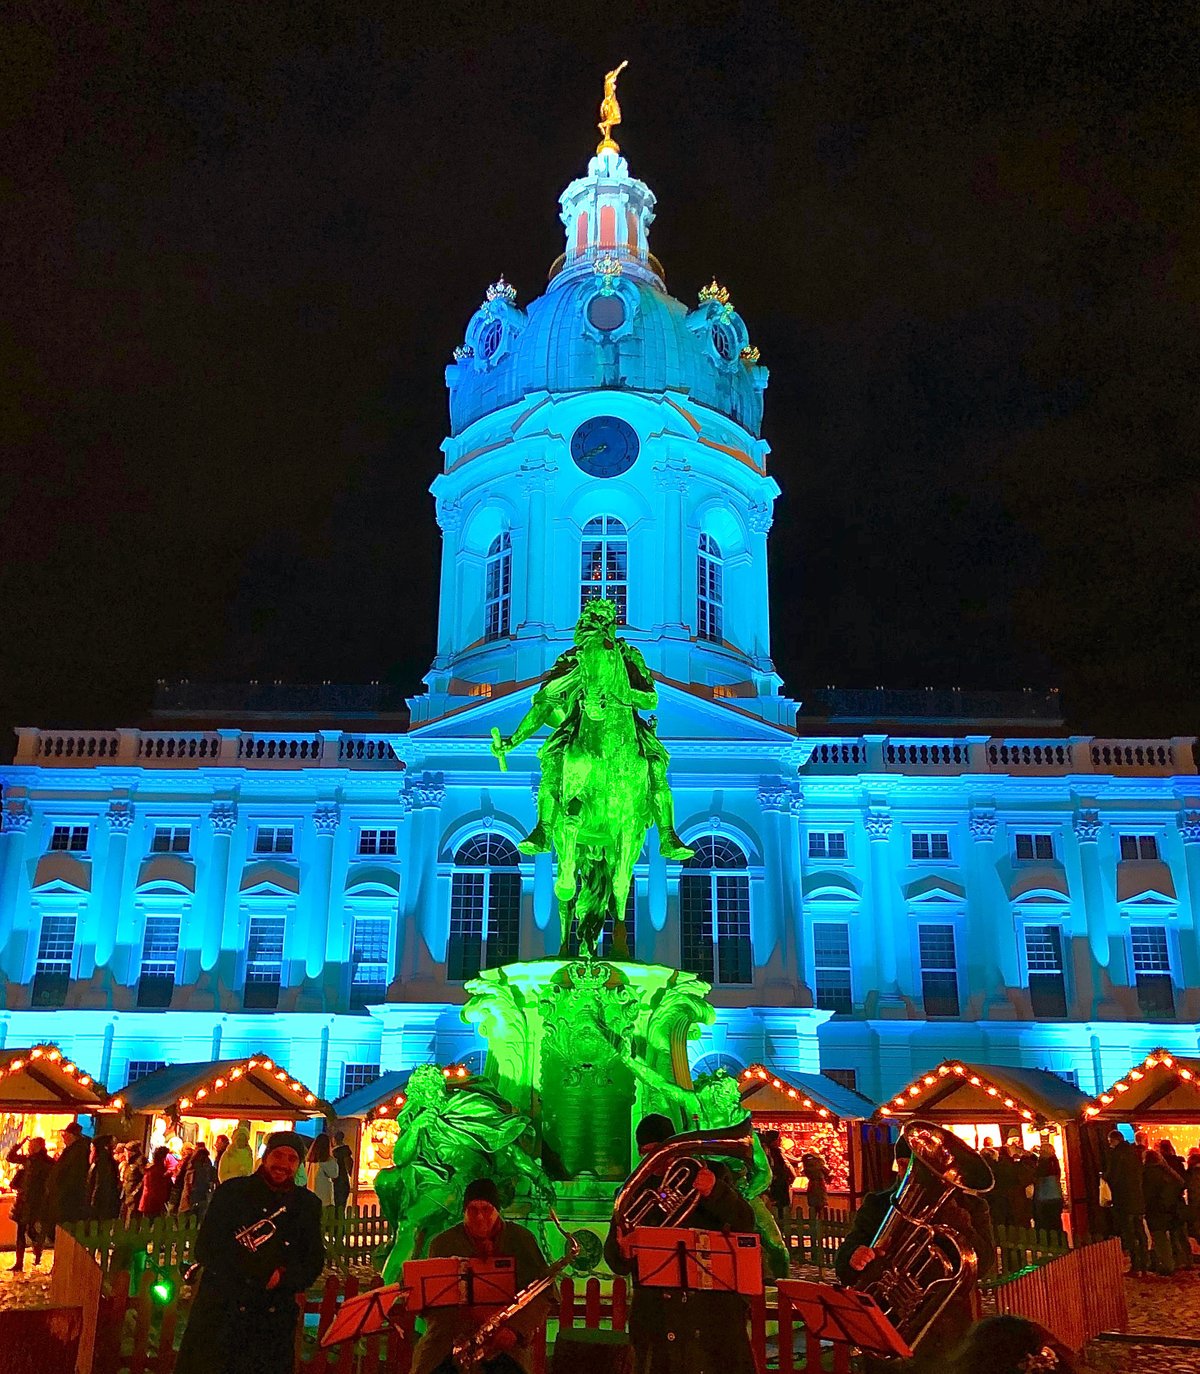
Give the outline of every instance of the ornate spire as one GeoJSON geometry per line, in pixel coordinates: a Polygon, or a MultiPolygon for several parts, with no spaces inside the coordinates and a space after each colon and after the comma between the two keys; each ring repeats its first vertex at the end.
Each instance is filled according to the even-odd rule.
{"type": "Polygon", "coordinates": [[[616,84],[620,73],[629,63],[625,59],[619,66],[606,74],[604,81],[604,94],[600,107],[600,121],[598,127],[603,137],[597,148],[597,155],[602,155],[606,152],[619,153],[619,146],[611,137],[611,130],[613,126],[621,123],[621,111],[616,95],[616,84]]]}

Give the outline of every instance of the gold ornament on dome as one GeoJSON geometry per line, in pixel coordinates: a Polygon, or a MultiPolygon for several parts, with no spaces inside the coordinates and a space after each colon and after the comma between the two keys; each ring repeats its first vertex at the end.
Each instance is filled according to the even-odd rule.
{"type": "Polygon", "coordinates": [[[701,289],[699,293],[699,302],[703,305],[711,302],[715,302],[723,306],[728,306],[732,304],[728,289],[720,285],[714,277],[709,285],[701,289]]]}
{"type": "Polygon", "coordinates": [[[607,152],[619,153],[619,146],[611,137],[611,128],[622,122],[621,111],[616,94],[616,84],[620,73],[629,63],[625,59],[618,67],[608,72],[604,79],[604,94],[600,107],[600,120],[598,126],[603,138],[597,147],[597,156],[607,152]]]}
{"type": "Polygon", "coordinates": [[[743,362],[753,364],[757,364],[760,359],[760,350],[754,346],[746,346],[741,350],[740,357],[743,362]]]}

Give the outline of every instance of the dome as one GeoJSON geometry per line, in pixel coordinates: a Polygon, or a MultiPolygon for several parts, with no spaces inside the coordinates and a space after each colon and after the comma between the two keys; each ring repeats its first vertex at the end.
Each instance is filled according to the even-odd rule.
{"type": "Polygon", "coordinates": [[[603,389],[681,393],[737,422],[757,438],[760,432],[767,370],[759,365],[744,323],[716,282],[702,291],[695,309],[665,293],[660,265],[648,251],[647,227],[653,218],[654,196],[644,184],[630,177],[624,158],[610,155],[593,157],[588,176],[571,183],[561,198],[563,222],[567,230],[567,251],[554,266],[547,292],[520,310],[514,289],[502,279],[489,288],[447,373],[453,434],[457,435],[480,418],[538,392],[562,393],[603,389]]]}

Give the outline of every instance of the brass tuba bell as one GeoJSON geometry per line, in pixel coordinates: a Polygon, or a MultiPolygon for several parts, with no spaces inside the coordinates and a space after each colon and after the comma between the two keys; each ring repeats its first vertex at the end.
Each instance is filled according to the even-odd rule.
{"type": "Polygon", "coordinates": [[[752,1159],[754,1132],[749,1115],[743,1122],[717,1130],[700,1130],[673,1136],[646,1156],[618,1193],[614,1205],[614,1218],[621,1230],[627,1231],[637,1226],[666,1227],[683,1225],[702,1199],[695,1187],[695,1179],[705,1167],[704,1157],[718,1156],[739,1158],[748,1163],[752,1159]]]}

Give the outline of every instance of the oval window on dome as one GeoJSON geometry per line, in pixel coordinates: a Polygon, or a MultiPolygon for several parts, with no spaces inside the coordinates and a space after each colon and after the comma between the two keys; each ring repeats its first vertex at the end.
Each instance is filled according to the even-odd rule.
{"type": "Polygon", "coordinates": [[[712,331],[712,339],[713,345],[719,357],[726,362],[732,361],[735,355],[735,343],[732,331],[721,325],[716,325],[712,331]]]}
{"type": "Polygon", "coordinates": [[[592,327],[603,332],[610,332],[617,329],[624,323],[626,316],[625,306],[620,296],[616,294],[608,295],[598,294],[591,299],[587,307],[587,318],[592,327]]]}
{"type": "Polygon", "coordinates": [[[499,349],[503,336],[503,324],[496,319],[487,324],[480,337],[480,355],[486,360],[491,359],[499,349]]]}

